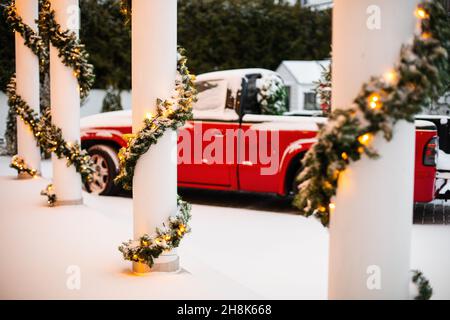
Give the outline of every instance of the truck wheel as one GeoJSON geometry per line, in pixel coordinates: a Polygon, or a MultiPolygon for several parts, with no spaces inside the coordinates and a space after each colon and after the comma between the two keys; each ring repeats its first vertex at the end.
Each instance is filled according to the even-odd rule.
{"type": "Polygon", "coordinates": [[[116,195],[120,191],[119,187],[115,185],[114,180],[118,173],[119,169],[119,161],[116,150],[106,145],[95,145],[88,149],[88,151],[94,164],[95,171],[93,177],[93,181],[85,185],[88,192],[100,195],[116,195]]]}

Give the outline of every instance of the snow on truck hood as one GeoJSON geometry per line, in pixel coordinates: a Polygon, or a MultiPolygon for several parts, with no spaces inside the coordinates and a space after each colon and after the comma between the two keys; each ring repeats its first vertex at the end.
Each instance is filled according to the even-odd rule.
{"type": "Polygon", "coordinates": [[[81,118],[80,123],[81,129],[97,128],[114,127],[130,127],[132,123],[132,117],[131,110],[125,110],[121,111],[117,111],[97,114],[81,118]]]}

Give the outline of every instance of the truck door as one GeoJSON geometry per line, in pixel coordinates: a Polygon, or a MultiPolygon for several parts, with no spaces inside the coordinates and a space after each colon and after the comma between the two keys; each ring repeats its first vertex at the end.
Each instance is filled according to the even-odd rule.
{"type": "Polygon", "coordinates": [[[235,147],[226,144],[231,144],[230,139],[237,139],[228,133],[235,132],[239,127],[239,118],[235,110],[226,108],[228,88],[226,80],[220,79],[205,80],[196,83],[198,90],[198,101],[194,106],[194,120],[188,123],[179,134],[178,156],[179,160],[178,175],[179,184],[190,187],[205,187],[210,186],[214,189],[236,189],[237,183],[236,150],[230,149],[235,147]]]}

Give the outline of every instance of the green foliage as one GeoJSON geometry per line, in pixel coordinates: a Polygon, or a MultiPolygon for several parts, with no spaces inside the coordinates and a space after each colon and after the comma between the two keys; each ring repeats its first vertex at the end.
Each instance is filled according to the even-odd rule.
{"type": "Polygon", "coordinates": [[[124,27],[123,18],[120,12],[119,0],[80,0],[81,20],[80,38],[85,45],[88,52],[90,52],[90,62],[95,66],[96,80],[94,87],[104,89],[111,87],[115,89],[127,89],[131,88],[131,37],[129,29],[124,27]]]}
{"type": "Polygon", "coordinates": [[[215,70],[249,67],[260,67],[275,70],[283,60],[312,60],[323,59],[329,57],[331,38],[331,11],[311,11],[297,4],[293,6],[282,2],[276,4],[272,1],[262,0],[179,0],[178,35],[180,45],[190,52],[190,62],[192,71],[197,74],[215,70]]]}
{"type": "MultiPolygon", "coordinates": [[[[187,49],[190,54],[191,68],[196,74],[216,70],[249,67],[258,67],[274,69],[284,60],[307,60],[327,58],[330,50],[331,36],[331,10],[313,12],[308,9],[272,1],[260,0],[179,0],[178,11],[178,32],[179,44],[187,49]]],[[[125,90],[131,88],[131,39],[129,30],[124,27],[124,18],[120,14],[120,0],[80,0],[81,14],[81,24],[80,37],[90,55],[89,61],[95,66],[96,79],[94,87],[104,89],[110,87],[125,90]]],[[[0,61],[2,67],[0,73],[0,89],[4,89],[14,69],[14,36],[0,18],[0,61]]]]}
{"type": "Polygon", "coordinates": [[[107,91],[102,103],[102,108],[101,112],[109,112],[123,110],[123,107],[121,103],[121,92],[118,90],[114,90],[111,86],[107,91]]]}

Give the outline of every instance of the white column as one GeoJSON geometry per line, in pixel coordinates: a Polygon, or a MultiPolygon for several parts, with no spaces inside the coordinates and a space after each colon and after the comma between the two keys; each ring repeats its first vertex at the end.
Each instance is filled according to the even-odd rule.
{"type": "MultiPolygon", "coordinates": [[[[177,55],[176,51],[177,41],[177,0],[133,0],[132,35],[132,97],[133,131],[136,132],[142,128],[144,119],[148,113],[156,114],[156,98],[166,99],[173,95],[175,86],[177,55]]],[[[145,234],[154,235],[156,227],[162,227],[168,217],[176,213],[177,175],[176,159],[172,156],[176,147],[176,132],[168,131],[150,150],[139,159],[135,171],[133,183],[134,238],[137,239],[145,234]]],[[[156,271],[173,271],[178,270],[178,257],[175,252],[169,252],[160,257],[152,269],[156,271]]],[[[133,271],[140,273],[150,272],[149,268],[145,265],[138,263],[133,263],[133,271]]]]}
{"type": "MultiPolygon", "coordinates": [[[[413,124],[402,122],[395,126],[394,140],[388,143],[380,135],[375,138],[374,146],[381,156],[380,160],[371,160],[366,157],[356,163],[352,163],[347,171],[340,178],[335,210],[332,214],[330,228],[329,299],[409,299],[410,265],[410,246],[413,206],[413,182],[415,137],[413,124]]],[[[414,13],[417,0],[335,0],[333,12],[333,107],[338,108],[346,108],[350,106],[364,83],[372,76],[381,76],[390,70],[398,60],[401,45],[412,39],[416,24],[414,13]]]]}
{"type": "MultiPolygon", "coordinates": [[[[58,55],[58,49],[50,45],[50,72],[51,94],[51,109],[52,119],[55,125],[62,129],[63,136],[66,141],[70,143],[80,142],[80,98],[77,80],[72,69],[64,65],[58,55]]],[[[58,205],[67,205],[80,204],[82,201],[81,189],[82,187],[80,174],[76,172],[74,166],[67,167],[67,159],[59,159],[54,155],[52,155],[53,171],[53,182],[58,205]]],[[[79,24],[79,13],[78,0],[52,0],[51,4],[56,14],[56,20],[61,26],[62,30],[72,30],[78,34],[79,24]]]]}
{"type": "MultiPolygon", "coordinates": [[[[24,44],[24,40],[20,34],[16,33],[15,37],[16,49],[16,72],[17,94],[21,96],[38,114],[39,112],[39,61],[37,56],[24,44]]],[[[18,154],[30,167],[35,169],[39,172],[41,171],[40,164],[40,149],[37,145],[36,140],[30,128],[17,116],[17,140],[18,154]]],[[[30,26],[36,33],[38,29],[35,21],[38,16],[38,0],[17,0],[16,5],[18,13],[22,18],[24,23],[30,26]]],[[[20,175],[21,178],[26,178],[31,176],[25,175],[20,175]]]]}

